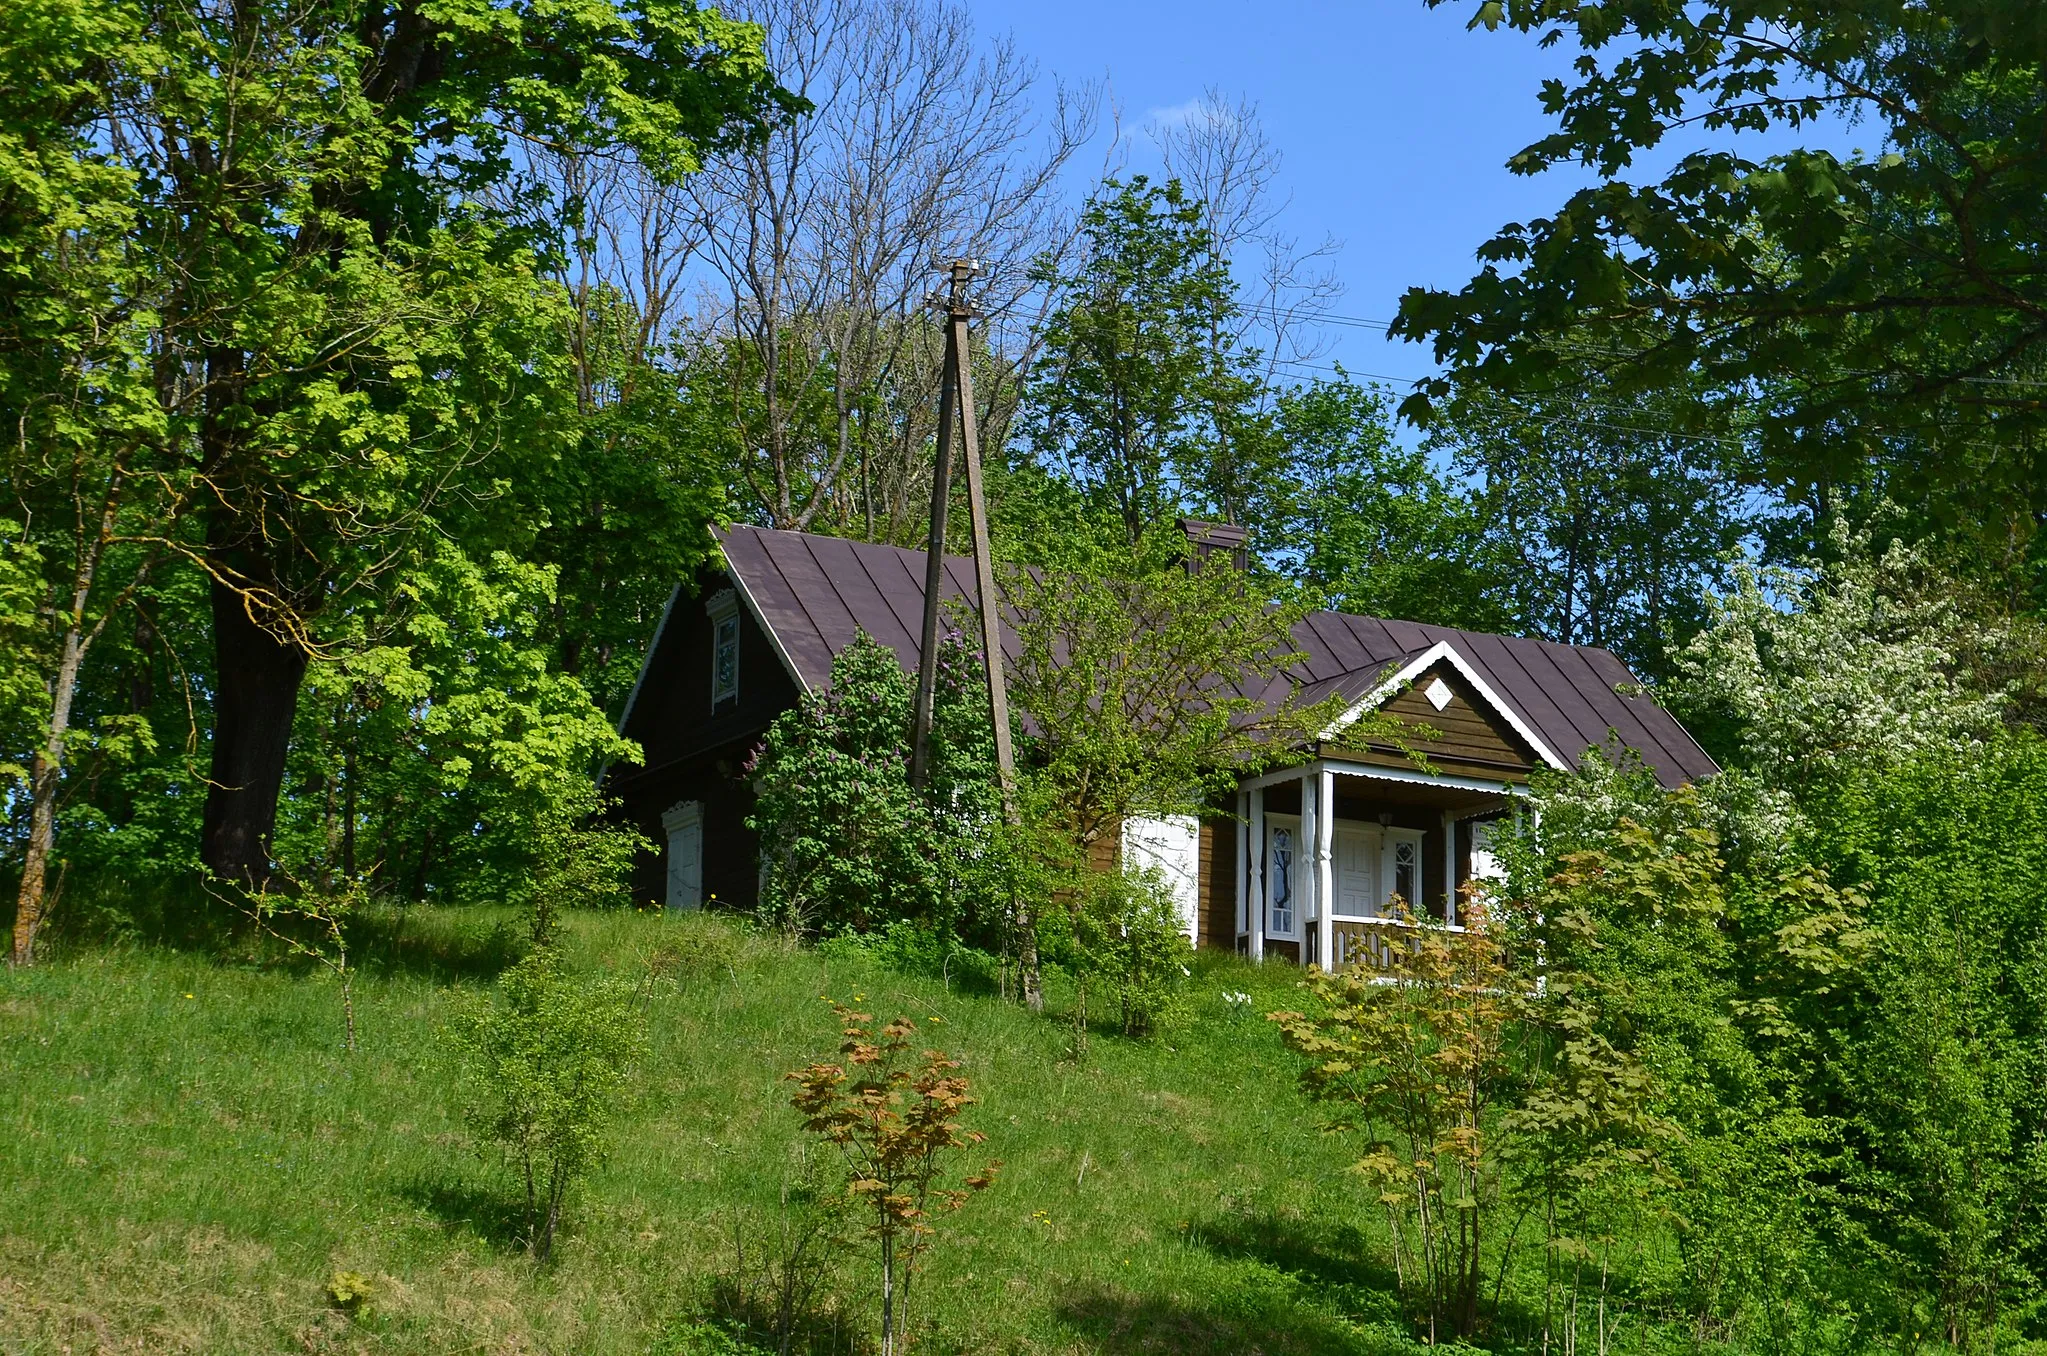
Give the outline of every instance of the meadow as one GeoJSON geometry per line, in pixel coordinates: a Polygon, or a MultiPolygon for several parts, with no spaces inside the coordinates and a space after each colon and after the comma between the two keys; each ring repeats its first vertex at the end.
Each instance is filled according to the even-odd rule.
{"type": "MultiPolygon", "coordinates": [[[[857,951],[800,948],[703,916],[573,914],[563,946],[576,970],[642,979],[651,1045],[603,1166],[574,1194],[553,1262],[539,1267],[522,1250],[511,1178],[466,1135],[448,1027],[518,953],[523,920],[509,910],[416,908],[366,918],[355,1000],[361,1047],[343,1050],[341,993],[330,977],[234,946],[192,950],[129,946],[76,947],[43,967],[0,974],[0,1349],[9,1353],[164,1352],[728,1352],[737,1278],[790,1224],[790,1189],[819,1175],[782,1075],[837,1048],[828,996],[920,1022],[931,1041],[962,1058],[979,1102],[968,1119],[1003,1165],[995,1185],[948,1218],[917,1284],[917,1351],[1377,1353],[1412,1349],[1369,1233],[1372,1209],[1262,1012],[1296,1002],[1295,973],[1205,956],[1188,983],[1186,1018],[1165,1038],[1137,1043],[1099,1032],[1075,1061],[1068,1028],[949,978],[906,974],[857,951]],[[368,1283],[364,1303],[338,1304],[330,1285],[343,1272],[368,1283]]],[[[851,1243],[825,1262],[809,1349],[862,1351],[874,1284],[865,1244],[851,1243]]]]}

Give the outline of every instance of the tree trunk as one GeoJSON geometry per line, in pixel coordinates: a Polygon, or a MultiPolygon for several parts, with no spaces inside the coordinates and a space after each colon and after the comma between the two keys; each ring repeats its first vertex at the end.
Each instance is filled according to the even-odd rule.
{"type": "Polygon", "coordinates": [[[102,556],[113,530],[121,490],[118,478],[103,502],[97,534],[83,545],[74,579],[70,611],[60,654],[59,666],[50,689],[51,704],[46,737],[32,759],[30,831],[24,855],[10,957],[15,967],[33,964],[35,941],[45,916],[48,863],[54,844],[54,810],[63,770],[65,748],[80,669],[87,651],[107,620],[87,631],[83,620],[102,556]]]}
{"type": "Polygon", "coordinates": [[[272,836],[298,694],[309,658],[303,647],[264,628],[250,615],[250,606],[240,592],[216,580],[211,587],[217,671],[214,732],[209,791],[202,825],[202,857],[206,866],[220,878],[253,888],[262,888],[270,878],[272,836]]]}
{"type": "Polygon", "coordinates": [[[32,761],[32,805],[30,829],[17,896],[17,910],[12,937],[11,963],[19,968],[33,964],[35,942],[44,917],[48,862],[54,842],[54,813],[78,665],[82,652],[76,627],[67,634],[63,659],[56,682],[47,741],[32,761]]]}

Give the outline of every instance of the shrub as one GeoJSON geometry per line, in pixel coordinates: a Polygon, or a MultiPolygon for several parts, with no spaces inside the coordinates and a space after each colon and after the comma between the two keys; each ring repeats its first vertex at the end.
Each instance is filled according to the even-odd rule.
{"type": "Polygon", "coordinates": [[[1311,969],[1305,984],[1316,1000],[1315,1011],[1270,1013],[1288,1046],[1308,1061],[1301,1080],[1309,1095],[1343,1108],[1333,1128],[1359,1131],[1366,1140],[1355,1170],[1375,1186],[1386,1213],[1400,1290],[1431,1343],[1476,1331],[1482,1290],[1481,1240],[1491,1240],[1500,1194],[1499,1148],[1492,1123],[1494,1106],[1511,1075],[1507,1034],[1517,985],[1497,935],[1478,904],[1465,931],[1410,924],[1411,944],[1384,947],[1384,969],[1356,965],[1338,975],[1311,969]]]}
{"type": "Polygon", "coordinates": [[[344,1049],[352,1055],[357,1050],[357,1031],[353,998],[356,969],[350,962],[349,923],[363,902],[363,885],[352,882],[333,892],[309,885],[290,895],[268,889],[248,894],[233,886],[208,883],[208,889],[246,916],[259,931],[282,944],[292,955],[314,962],[330,972],[341,987],[344,1021],[344,1049]]]}
{"type": "Polygon", "coordinates": [[[952,1152],[985,1141],[980,1132],[963,1130],[959,1118],[973,1100],[959,1062],[936,1050],[914,1051],[915,1021],[901,1016],[875,1032],[873,1016],[833,1003],[843,1030],[843,1063],[820,1061],[786,1076],[799,1086],[791,1102],[805,1117],[805,1128],[840,1150],[848,1172],[847,1192],[867,1216],[867,1234],[877,1242],[881,1275],[880,1349],[883,1356],[895,1356],[899,1335],[906,1329],[914,1267],[934,1236],[934,1211],[959,1209],[970,1193],[990,1186],[997,1164],[962,1179],[959,1189],[942,1186],[946,1159],[952,1152]]]}
{"type": "Polygon", "coordinates": [[[949,931],[973,923],[970,881],[996,816],[985,716],[975,719],[971,664],[957,636],[948,640],[941,657],[929,783],[921,789],[910,786],[909,732],[915,687],[892,651],[862,632],[834,658],[831,684],[776,720],[749,769],[760,789],[751,827],[761,834],[766,867],[761,912],[773,924],[812,935],[838,930],[869,932],[903,918],[929,922],[949,931]]]}
{"type": "Polygon", "coordinates": [[[539,949],[504,974],[499,983],[499,1001],[474,1008],[456,1031],[470,1093],[465,1119],[480,1145],[494,1145],[523,1187],[527,1247],[539,1261],[548,1260],[568,1189],[605,1155],[607,1127],[615,1115],[629,1075],[645,1048],[643,1015],[630,987],[612,979],[578,983],[563,974],[559,958],[551,949],[539,949]]]}
{"type": "Polygon", "coordinates": [[[831,1154],[817,1145],[802,1143],[791,1170],[784,1177],[777,1207],[771,1212],[743,1212],[732,1219],[733,1264],[715,1283],[715,1312],[734,1334],[758,1340],[762,1349],[786,1356],[802,1342],[811,1350],[828,1334],[835,1335],[842,1315],[829,1295],[852,1233],[851,1204],[841,1182],[833,1181],[831,1154]]]}
{"type": "Polygon", "coordinates": [[[1155,869],[1096,877],[1087,907],[1082,910],[1076,938],[1080,971],[1087,985],[1098,986],[1102,997],[1116,1005],[1122,1034],[1135,1038],[1149,1037],[1170,1026],[1179,1014],[1192,951],[1179,910],[1162,876],[1155,869]]]}
{"type": "Polygon", "coordinates": [[[586,783],[562,788],[534,812],[529,843],[532,859],[530,883],[532,943],[538,948],[553,945],[559,924],[559,911],[566,901],[588,907],[626,907],[632,903],[627,883],[635,857],[653,850],[654,845],[636,830],[621,824],[605,822],[600,817],[614,807],[586,783]]]}

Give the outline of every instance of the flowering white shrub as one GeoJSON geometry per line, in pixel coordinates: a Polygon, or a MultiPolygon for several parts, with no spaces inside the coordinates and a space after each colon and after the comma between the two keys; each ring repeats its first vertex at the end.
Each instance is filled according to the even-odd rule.
{"type": "Polygon", "coordinates": [[[1985,624],[1965,614],[1921,553],[1898,543],[1872,560],[1868,540],[1840,531],[1832,543],[1839,565],[1801,570],[1736,567],[1732,592],[1712,602],[1712,623],[1673,657],[1678,676],[1669,689],[1678,706],[1732,723],[1742,764],[1772,790],[1789,791],[1836,780],[1851,768],[1894,767],[1935,749],[1980,742],[1999,727],[2007,695],[1972,671],[1981,658],[1997,654],[2010,641],[2009,628],[1985,624]]]}

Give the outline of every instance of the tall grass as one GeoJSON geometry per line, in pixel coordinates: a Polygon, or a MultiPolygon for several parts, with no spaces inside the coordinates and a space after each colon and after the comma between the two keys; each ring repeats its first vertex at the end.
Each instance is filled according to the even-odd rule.
{"type": "MultiPolygon", "coordinates": [[[[886,970],[864,957],[790,949],[701,917],[575,916],[565,945],[577,968],[663,976],[649,988],[652,1051],[611,1159],[573,1200],[554,1263],[540,1269],[519,1251],[507,1180],[468,1146],[441,1027],[516,954],[516,921],[505,912],[417,910],[378,918],[362,946],[358,1054],[343,1053],[339,990],[316,974],[209,951],[91,948],[0,981],[0,1346],[9,1353],[115,1351],[633,1352],[690,1350],[689,1320],[713,1312],[738,1238],[753,1247],[770,1233],[805,1146],[780,1075],[836,1045],[827,994],[885,1015],[910,1014],[965,1063],[980,1100],[971,1117],[1006,1166],[997,1185],[948,1220],[917,1289],[921,1351],[1366,1353],[1408,1348],[1389,1290],[1348,1223],[1370,1215],[1266,1022],[1231,1016],[1222,991],[1249,990],[1254,1014],[1293,1002],[1292,974],[1213,959],[1195,974],[1191,1022],[1151,1044],[1097,1038],[1083,1065],[1066,1060],[1067,1032],[991,996],[886,970]],[[368,1278],[371,1299],[351,1314],[333,1304],[326,1284],[342,1270],[368,1278]]],[[[818,1345],[854,1351],[871,1279],[859,1253],[838,1258],[818,1345]]]]}

